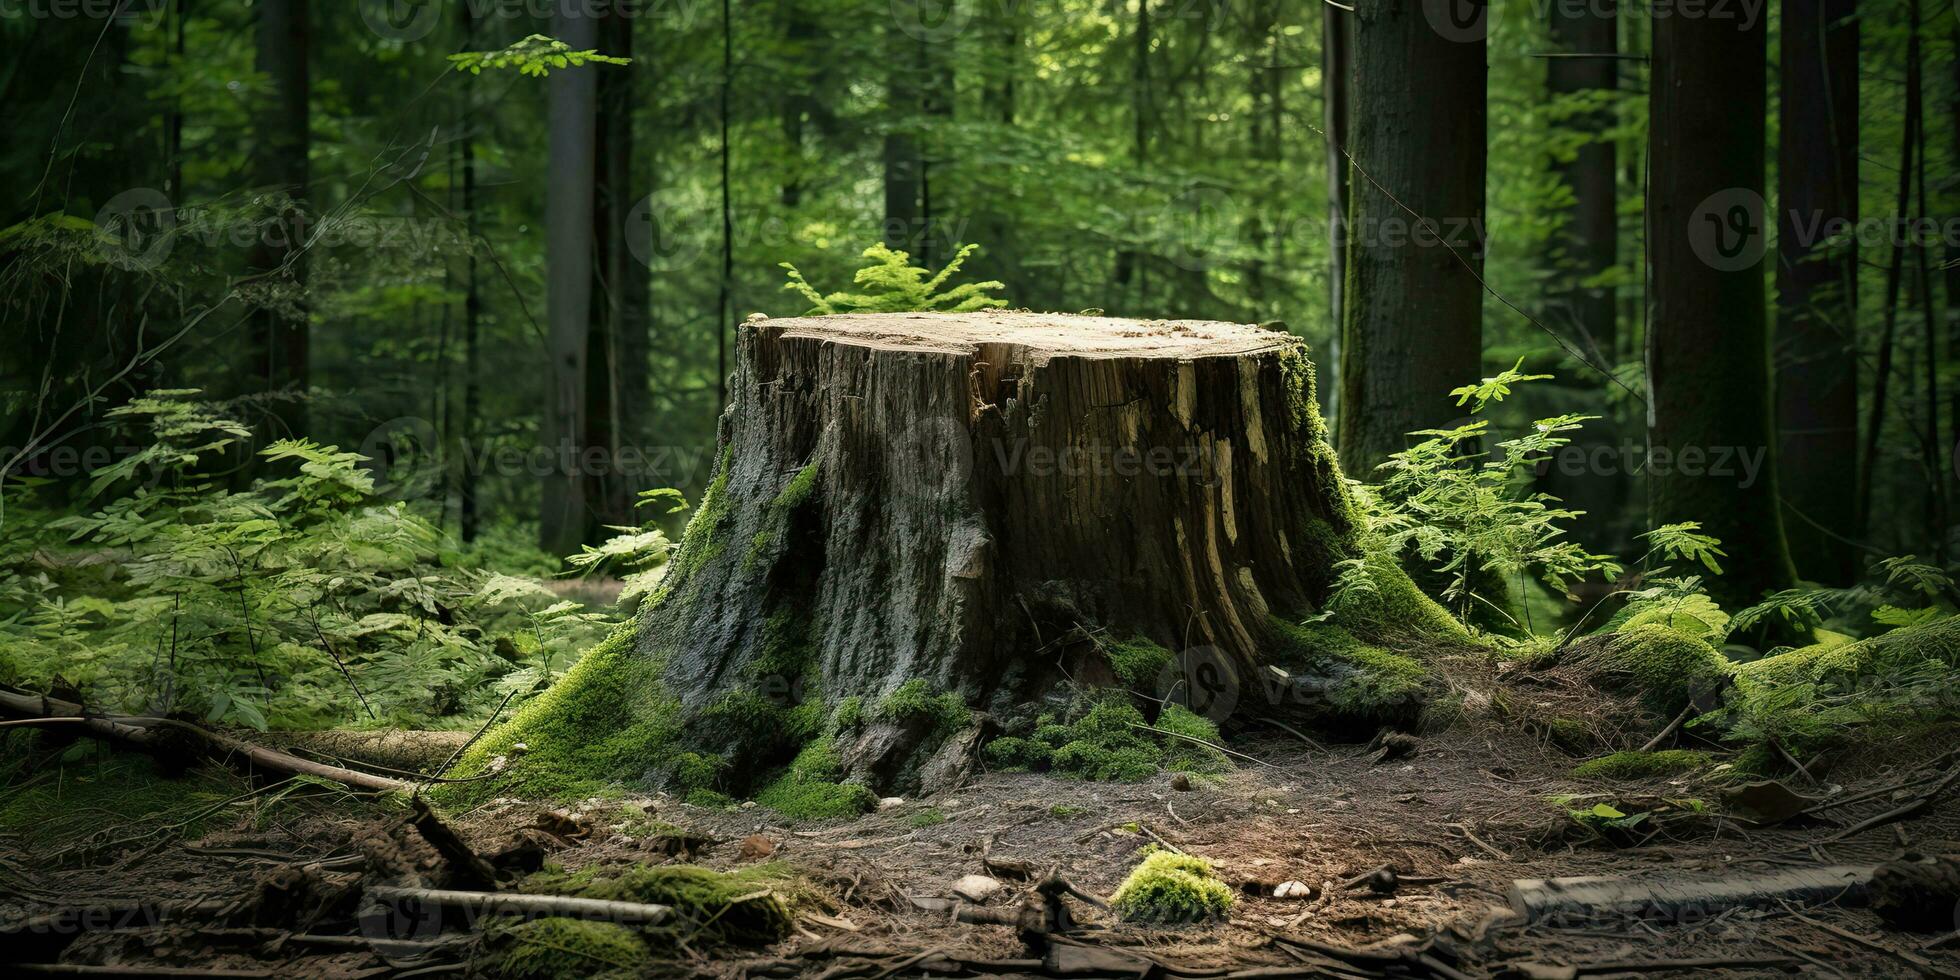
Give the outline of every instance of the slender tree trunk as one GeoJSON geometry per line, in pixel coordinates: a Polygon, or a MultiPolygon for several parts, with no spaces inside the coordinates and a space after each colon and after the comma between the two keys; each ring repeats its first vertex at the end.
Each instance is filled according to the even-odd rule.
{"type": "Polygon", "coordinates": [[[288,434],[304,432],[306,421],[305,393],[310,384],[309,333],[302,292],[305,280],[303,260],[298,256],[309,224],[301,205],[308,193],[310,137],[309,0],[266,0],[258,5],[256,68],[271,79],[272,97],[260,113],[253,165],[255,183],[263,190],[284,196],[273,221],[262,228],[249,257],[250,266],[272,289],[273,301],[252,314],[252,333],[257,372],[265,391],[286,393],[292,400],[275,402],[275,415],[288,434]]]}
{"type": "Polygon", "coordinates": [[[1346,226],[1350,195],[1350,166],[1345,154],[1349,137],[1350,84],[1352,76],[1352,14],[1324,2],[1321,7],[1322,27],[1323,128],[1326,152],[1329,237],[1329,321],[1334,327],[1328,356],[1322,363],[1331,376],[1320,385],[1327,417],[1338,424],[1340,409],[1341,326],[1344,321],[1347,256],[1346,226]]]}
{"type": "MultiPolygon", "coordinates": [[[[1149,0],[1137,0],[1137,11],[1133,37],[1134,41],[1131,70],[1132,118],[1132,160],[1138,174],[1143,172],[1148,162],[1148,127],[1152,104],[1150,58],[1152,23],[1149,0]]],[[[1142,293],[1141,254],[1135,248],[1124,248],[1117,251],[1112,278],[1119,294],[1134,302],[1142,293]],[[1137,291],[1129,292],[1133,285],[1137,291]]]]}
{"type": "MultiPolygon", "coordinates": [[[[468,245],[463,320],[465,356],[462,436],[465,451],[460,455],[459,492],[459,529],[464,542],[474,542],[479,526],[478,472],[475,461],[482,452],[480,338],[482,303],[480,289],[477,250],[481,238],[476,180],[474,87],[465,87],[465,112],[459,140],[462,175],[462,208],[466,217],[468,245]]],[[[456,5],[464,24],[466,50],[476,50],[478,24],[472,3],[456,5]]]]}
{"type": "Polygon", "coordinates": [[[1766,240],[1764,201],[1767,25],[1760,18],[1744,29],[1738,19],[1655,17],[1650,103],[1652,170],[1648,233],[1655,303],[1647,348],[1649,388],[1649,483],[1654,523],[1699,522],[1734,557],[1709,587],[1718,600],[1731,608],[1752,604],[1769,588],[1787,587],[1795,580],[1783,534],[1775,471],[1762,255],[1766,240]]]}
{"type": "MultiPolygon", "coordinates": [[[[1563,123],[1586,138],[1572,159],[1555,164],[1555,177],[1571,191],[1573,201],[1553,242],[1548,318],[1557,330],[1576,336],[1576,345],[1592,363],[1610,367],[1618,362],[1617,298],[1612,287],[1589,284],[1616,266],[1618,231],[1616,146],[1610,133],[1615,121],[1613,111],[1606,109],[1573,114],[1563,123]]],[[[1591,550],[1610,553],[1622,549],[1629,478],[1622,467],[1595,468],[1589,463],[1623,443],[1617,413],[1606,411],[1607,417],[1588,423],[1565,455],[1560,455],[1542,485],[1583,515],[1573,526],[1574,537],[1591,550]]],[[[1617,90],[1619,67],[1616,5],[1609,1],[1590,4],[1553,3],[1548,6],[1550,34],[1559,50],[1547,62],[1547,87],[1553,98],[1596,97],[1617,90]]]]}
{"type": "Polygon", "coordinates": [[[1780,140],[1778,149],[1777,398],[1786,529],[1797,570],[1806,578],[1834,585],[1848,585],[1858,574],[1855,550],[1840,529],[1844,518],[1857,512],[1857,235],[1849,232],[1832,239],[1833,227],[1853,230],[1858,219],[1858,26],[1856,0],[1782,0],[1780,140]]]}
{"type": "MultiPolygon", "coordinates": [[[[1925,528],[1936,565],[1945,566],[1947,553],[1947,511],[1945,467],[1942,463],[1939,327],[1929,272],[1930,242],[1922,240],[1916,243],[1918,300],[1922,317],[1926,386],[1924,406],[1927,433],[1922,445],[1926,483],[1925,528]]],[[[1931,217],[1932,207],[1926,188],[1923,51],[1920,0],[1908,0],[1909,36],[1907,55],[1907,112],[1915,116],[1916,150],[1908,159],[1909,164],[1916,159],[1920,217],[1931,217]]]]}
{"type": "MultiPolygon", "coordinates": [[[[625,444],[640,437],[645,409],[649,281],[648,266],[630,253],[626,240],[628,216],[635,202],[637,185],[633,179],[633,71],[629,68],[597,68],[597,113],[595,141],[596,172],[594,200],[594,297],[589,335],[584,445],[591,451],[604,450],[607,462],[590,474],[587,496],[595,534],[601,525],[626,526],[633,524],[634,475],[620,472],[625,444]]],[[[600,51],[617,57],[631,58],[633,18],[617,6],[609,8],[599,23],[600,51]]]]}
{"type": "MultiPolygon", "coordinates": [[[[921,87],[925,82],[920,48],[925,43],[893,27],[887,27],[886,49],[888,53],[886,107],[888,127],[883,146],[884,239],[887,246],[919,257],[925,240],[921,207],[923,164],[917,131],[922,103],[921,87]]],[[[903,4],[914,4],[919,0],[895,0],[903,4]]]]}
{"type": "Polygon", "coordinates": [[[1387,456],[1407,446],[1406,433],[1439,425],[1462,413],[1445,395],[1454,387],[1476,380],[1480,371],[1486,112],[1485,45],[1482,20],[1452,38],[1431,24],[1418,0],[1384,0],[1358,7],[1355,24],[1351,150],[1354,159],[1342,352],[1340,450],[1347,473],[1366,478],[1387,456]]]}
{"type": "Polygon", "coordinates": [[[1886,272],[1882,324],[1874,368],[1873,392],[1866,423],[1862,460],[1858,475],[1859,485],[1856,524],[1861,538],[1870,536],[1875,505],[1875,482],[1878,455],[1890,400],[1892,366],[1896,352],[1896,337],[1900,288],[1903,280],[1904,258],[1908,245],[1903,235],[1904,224],[1910,212],[1914,151],[1918,141],[1918,112],[1908,111],[1905,115],[1893,213],[1893,238],[1886,272]]]}
{"type": "Polygon", "coordinates": [[[721,260],[718,280],[716,338],[717,416],[726,406],[728,370],[727,357],[728,325],[732,318],[734,278],[734,226],[731,177],[732,149],[730,140],[731,104],[734,71],[731,0],[721,0],[721,19],[722,60],[718,99],[718,143],[721,234],[721,260]]]}
{"type": "MultiPolygon", "coordinates": [[[[955,243],[946,239],[950,225],[948,217],[935,211],[934,163],[942,161],[934,156],[945,153],[947,125],[953,116],[953,96],[955,89],[954,66],[942,44],[920,40],[917,46],[925,82],[920,101],[921,118],[927,127],[922,133],[919,166],[919,208],[918,263],[933,269],[949,257],[955,243]]],[[[943,211],[950,196],[946,193],[949,185],[942,171],[937,189],[939,209],[943,211]]]]}
{"type": "MultiPolygon", "coordinates": [[[[592,301],[596,94],[598,67],[553,70],[548,81],[548,180],[546,198],[546,241],[548,396],[541,436],[555,463],[543,486],[539,542],[546,551],[561,555],[575,551],[584,540],[588,519],[588,482],[583,477],[588,345],[592,301]]],[[[553,35],[577,50],[594,49],[598,43],[598,22],[574,4],[560,5],[552,18],[553,35]]]]}

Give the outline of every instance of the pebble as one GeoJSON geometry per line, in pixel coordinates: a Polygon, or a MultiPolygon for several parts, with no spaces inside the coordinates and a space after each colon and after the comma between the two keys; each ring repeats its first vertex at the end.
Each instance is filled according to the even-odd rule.
{"type": "Polygon", "coordinates": [[[998,880],[982,875],[967,875],[955,882],[951,890],[955,895],[975,903],[983,903],[1004,887],[998,880]]]}

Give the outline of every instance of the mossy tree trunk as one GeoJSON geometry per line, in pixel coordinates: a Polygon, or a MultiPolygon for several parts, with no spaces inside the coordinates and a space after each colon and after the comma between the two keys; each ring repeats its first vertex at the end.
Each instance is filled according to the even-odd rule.
{"type": "MultiPolygon", "coordinates": [[[[534,731],[575,719],[544,737],[593,739],[592,758],[687,789],[718,772],[717,785],[746,793],[784,766],[820,781],[903,791],[944,784],[959,774],[983,720],[1040,698],[1062,683],[1195,689],[1194,706],[1214,712],[1296,698],[1267,666],[1278,655],[1323,678],[1370,654],[1349,634],[1297,623],[1326,604],[1342,560],[1361,557],[1351,505],[1316,408],[1305,346],[1287,334],[1243,325],[1003,313],[754,318],[740,330],[730,404],[722,420],[719,469],[634,637],[594,654],[527,714],[534,731]],[[643,706],[624,716],[591,700],[633,698],[643,706]]],[[[1375,588],[1344,622],[1368,637],[1392,630],[1461,632],[1391,564],[1374,564],[1375,588]]]]}

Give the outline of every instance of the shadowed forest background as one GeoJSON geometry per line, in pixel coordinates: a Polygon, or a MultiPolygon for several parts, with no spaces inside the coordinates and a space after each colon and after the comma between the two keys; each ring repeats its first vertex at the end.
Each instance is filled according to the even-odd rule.
{"type": "MultiPolygon", "coordinates": [[[[365,851],[362,888],[522,892],[658,904],[710,947],[796,943],[848,912],[903,934],[905,915],[1021,929],[996,962],[1058,975],[1135,974],[1153,958],[1058,965],[1064,897],[1131,922],[1234,922],[1219,868],[1275,928],[1408,887],[1630,869],[1648,847],[1726,875],[1725,832],[1830,878],[1855,859],[1878,915],[1960,907],[1950,808],[1960,624],[1960,19],[1951,0],[1121,0],[0,0],[0,714],[0,842],[40,851],[85,895],[136,863],[197,865],[197,832],[256,833],[322,794],[361,795],[366,831],[299,818],[286,843],[365,851]],[[966,863],[1021,886],[1023,919],[959,890],[940,907],[811,864],[786,826],[832,822],[889,835],[858,856],[896,882],[966,863]],[[1101,480],[1019,452],[1002,432],[1102,449],[1142,433],[1202,443],[1201,478],[1101,480]],[[1113,904],[987,849],[1039,823],[1035,850],[1100,888],[1149,841],[1113,904]],[[1369,804],[1318,850],[1261,851],[1306,806],[1346,807],[1356,786],[1369,804]],[[131,839],[115,821],[68,839],[52,830],[77,809],[167,821],[131,839]],[[406,872],[367,845],[411,826],[429,859],[406,872]],[[1137,897],[1159,872],[1197,890],[1172,912],[1137,897]],[[1882,861],[1942,869],[1942,882],[1886,885],[1882,861]],[[1448,859],[1376,852],[1395,835],[1422,835],[1448,859]],[[1924,794],[1865,820],[1813,816],[1924,794]],[[763,922],[720,919],[765,894],[763,922]],[[619,863],[661,879],[591,878],[619,863]],[[1232,680],[1201,691],[1205,656],[1232,680]]],[[[1465,976],[1429,962],[1446,908],[1422,932],[1415,907],[1308,923],[1331,943],[1425,936],[1399,965],[1297,945],[1367,975],[1465,976]]],[[[554,942],[615,966],[668,956],[655,919],[617,935],[477,936],[507,977],[554,942]]],[[[1516,959],[1458,921],[1465,970],[1516,959]]],[[[0,876],[37,915],[59,904],[0,856],[0,876]]],[[[347,946],[355,885],[343,883],[321,920],[347,946]]],[[[891,950],[855,953],[877,977],[918,967],[891,950]]],[[[120,962],[84,941],[33,962],[120,962]]],[[[1936,943],[1905,952],[1833,936],[1922,970],[1936,943]]],[[[586,922],[545,901],[526,928],[586,922]]],[[[943,972],[998,973],[971,949],[943,972]]],[[[1532,956],[1579,955],[1524,935],[1532,956]]]]}

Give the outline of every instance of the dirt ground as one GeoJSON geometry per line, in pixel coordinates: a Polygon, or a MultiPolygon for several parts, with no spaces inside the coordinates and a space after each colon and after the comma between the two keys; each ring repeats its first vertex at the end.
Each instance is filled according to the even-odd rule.
{"type": "MultiPolygon", "coordinates": [[[[820,897],[799,906],[798,934],[770,949],[672,949],[655,975],[713,977],[1044,976],[1081,968],[1083,976],[1737,976],[1960,977],[1960,946],[1950,934],[1889,931],[1871,912],[1831,905],[1734,910],[1677,924],[1604,916],[1526,925],[1508,910],[1513,880],[1580,875],[1665,879],[1732,879],[1810,865],[1874,863],[1960,834],[1960,805],[1943,798],[1912,817],[1832,841],[1833,836],[1912,797],[1891,791],[1767,828],[1725,815],[1721,791],[1704,776],[1605,784],[1572,777],[1574,758],[1506,725],[1471,724],[1420,739],[1410,755],[1384,760],[1362,745],[1316,745],[1272,728],[1238,737],[1239,770],[1176,789],[1170,776],[1133,784],[1085,783],[1032,774],[979,774],[956,793],[890,805],[846,824],[788,825],[764,808],[712,811],[656,795],[598,799],[554,813],[536,803],[502,799],[455,818],[471,845],[488,850],[518,827],[539,826],[562,866],[688,860],[723,869],[760,859],[784,861],[810,879],[820,897]],[[1058,942],[1092,953],[1046,963],[1009,926],[962,923],[939,901],[961,875],[992,874],[1007,886],[986,905],[1011,911],[1050,870],[1091,895],[1108,896],[1152,843],[1206,857],[1241,893],[1226,923],[1141,928],[1069,898],[1082,927],[1058,942]],[[1608,841],[1566,814],[1602,802],[1655,815],[1608,841]],[[712,839],[690,855],[670,856],[671,838],[629,833],[648,822],[640,813],[712,839]],[[1274,899],[1273,886],[1293,880],[1313,887],[1310,898],[1274,899]],[[1374,959],[1331,957],[1314,945],[1389,952],[1374,959]],[[1385,892],[1364,877],[1386,866],[1398,880],[1385,892]],[[1136,955],[1098,964],[1082,958],[1109,949],[1136,955]]],[[[92,925],[75,937],[0,931],[0,963],[27,961],[64,944],[63,965],[253,971],[285,977],[468,976],[468,958],[386,959],[395,924],[333,920],[318,895],[354,884],[377,867],[432,862],[416,840],[387,829],[401,818],[361,808],[297,807],[271,819],[164,845],[110,836],[55,863],[0,838],[0,924],[81,906],[203,902],[224,928],[169,918],[92,925]]],[[[1945,745],[1885,745],[1793,789],[1842,800],[1921,776],[1945,745]]]]}

